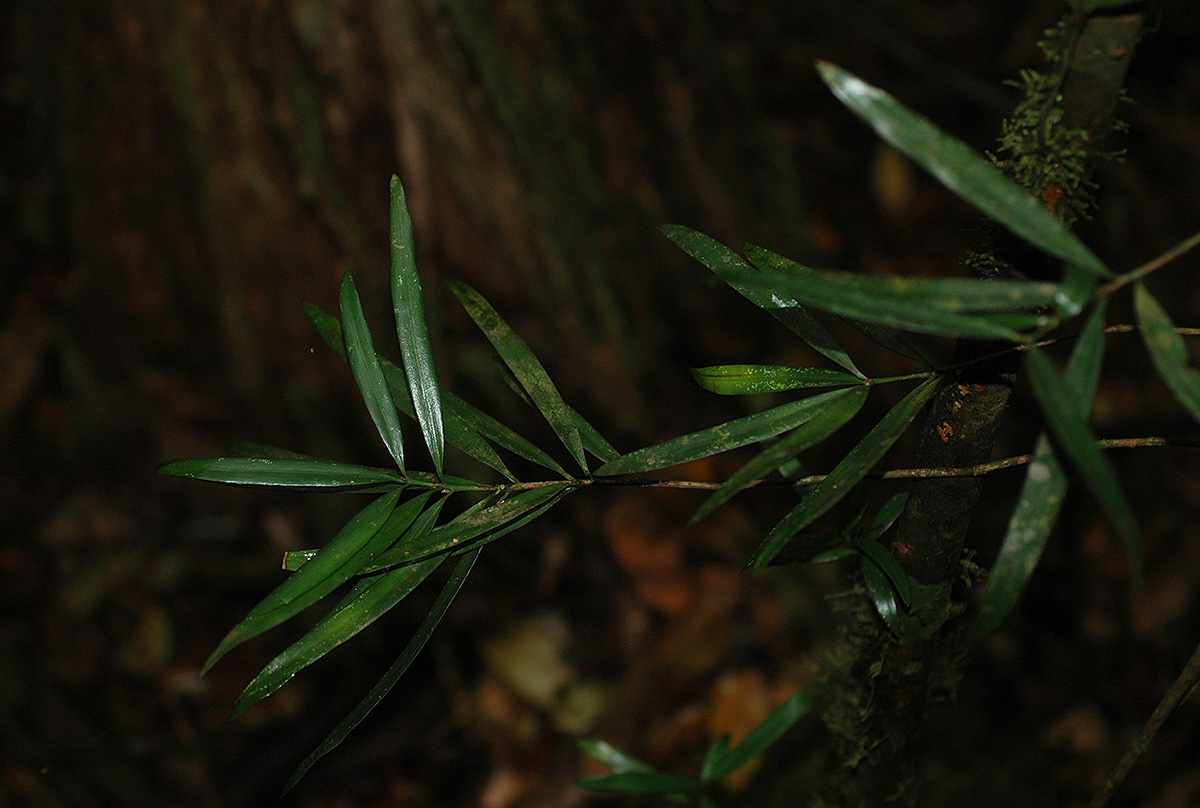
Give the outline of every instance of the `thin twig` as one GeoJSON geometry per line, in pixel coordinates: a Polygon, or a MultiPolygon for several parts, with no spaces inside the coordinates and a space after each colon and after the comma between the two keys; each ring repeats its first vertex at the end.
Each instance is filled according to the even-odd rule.
{"type": "Polygon", "coordinates": [[[1150,717],[1139,735],[1112,771],[1104,784],[1090,802],[1088,808],[1102,808],[1109,800],[1140,756],[1145,752],[1157,732],[1171,714],[1184,700],[1200,680],[1200,646],[1198,646],[1181,673],[1150,717]]]}
{"type": "Polygon", "coordinates": [[[1128,272],[1118,276],[1097,290],[1093,297],[1098,300],[1109,296],[1122,287],[1131,283],[1138,281],[1186,253],[1200,244],[1200,233],[1196,233],[1155,258],[1128,272]]]}
{"type": "MultiPolygon", "coordinates": [[[[868,476],[873,479],[910,479],[984,476],[989,473],[1030,463],[1033,458],[1033,454],[1024,454],[964,467],[918,468],[895,469],[868,476]]],[[[640,478],[615,477],[579,481],[579,485],[620,486],[631,486],[696,490],[718,490],[724,483],[718,482],[683,480],[656,480],[640,478]]],[[[1097,440],[1098,448],[1107,449],[1175,446],[1180,447],[1200,447],[1200,441],[1196,441],[1157,437],[1140,437],[1136,438],[1097,440]]],[[[746,487],[769,487],[813,485],[824,481],[828,475],[822,474],[784,480],[772,481],[761,480],[746,487]]],[[[549,483],[527,483],[509,486],[509,490],[520,490],[547,485],[549,483]]]]}

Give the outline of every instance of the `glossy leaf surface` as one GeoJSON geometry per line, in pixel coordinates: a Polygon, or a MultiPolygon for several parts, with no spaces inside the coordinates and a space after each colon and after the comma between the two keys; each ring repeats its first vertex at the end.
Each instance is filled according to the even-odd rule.
{"type": "MultiPolygon", "coordinates": [[[[276,690],[294,675],[358,633],[397,604],[436,568],[440,560],[436,559],[359,580],[334,608],[303,636],[269,662],[247,686],[236,701],[233,713],[235,717],[276,690]]],[[[431,529],[442,501],[426,509],[431,494],[426,493],[402,504],[393,511],[380,533],[399,537],[402,542],[409,535],[423,535],[431,529]]]]}
{"type": "Polygon", "coordinates": [[[760,569],[768,565],[790,540],[844,497],[883,457],[908,426],[916,415],[937,389],[938,379],[934,378],[922,383],[892,408],[880,421],[806,497],[773,528],[751,557],[748,565],[760,569]]]}
{"type": "Polygon", "coordinates": [[[290,778],[284,789],[285,793],[297,783],[317,760],[339,745],[350,732],[374,709],[391,690],[426,644],[458,593],[470,572],[478,556],[477,550],[462,558],[413,637],[406,646],[397,660],[359,705],[352,711],[300,765],[290,778]]]}
{"type": "Polygon", "coordinates": [[[380,469],[320,460],[230,457],[221,458],[177,460],[165,463],[157,469],[160,474],[238,485],[293,487],[341,488],[350,489],[387,484],[402,484],[403,480],[393,472],[380,469]]]}
{"type": "Polygon", "coordinates": [[[1139,531],[1131,509],[1118,483],[1112,466],[1097,445],[1096,439],[1070,388],[1042,350],[1036,346],[1031,346],[1027,360],[1032,388],[1047,420],[1050,432],[1108,514],[1117,532],[1128,548],[1135,579],[1140,580],[1141,554],[1139,531]]]}
{"type": "Polygon", "coordinates": [[[732,475],[701,505],[692,519],[693,523],[703,518],[753,482],[763,478],[792,458],[829,437],[858,413],[868,397],[868,389],[864,386],[857,386],[844,391],[827,403],[826,407],[809,420],[792,431],[767,448],[732,475]]]}
{"type": "Polygon", "coordinates": [[[605,741],[593,739],[586,739],[579,741],[579,748],[590,757],[604,764],[618,774],[632,772],[649,773],[655,771],[650,765],[629,755],[605,741]]]}
{"type": "Polygon", "coordinates": [[[948,188],[1029,243],[1097,277],[1110,276],[1111,272],[1051,211],[1004,174],[989,161],[937,127],[927,119],[905,107],[884,91],[868,84],[847,71],[828,62],[818,61],[817,68],[822,78],[840,101],[870,124],[881,138],[924,168],[948,188]]]}
{"type": "MultiPolygon", "coordinates": [[[[845,350],[827,328],[811,317],[796,300],[780,297],[758,287],[731,282],[729,285],[756,305],[770,313],[817,351],[860,378],[866,378],[852,361],[845,350]]],[[[702,233],[681,225],[665,225],[659,230],[685,252],[719,275],[732,271],[754,272],[753,268],[731,249],[702,233]]]]}
{"type": "Polygon", "coordinates": [[[391,278],[394,313],[402,359],[417,420],[421,427],[437,473],[442,473],[444,459],[444,434],[439,387],[434,369],[431,345],[426,323],[421,279],[416,268],[412,221],[407,207],[404,190],[397,176],[391,177],[390,225],[391,278]]]}
{"type": "Polygon", "coordinates": [[[839,390],[813,396],[784,404],[759,413],[685,435],[654,446],[632,452],[606,464],[596,471],[597,475],[609,475],[645,472],[687,462],[771,438],[792,429],[809,420],[845,395],[846,391],[839,390]]]}
{"type": "Polygon", "coordinates": [[[1200,371],[1191,366],[1189,353],[1185,342],[1167,313],[1140,281],[1135,288],[1135,310],[1143,341],[1160,376],[1165,382],[1175,398],[1195,420],[1200,421],[1200,371]]]}
{"type": "Polygon", "coordinates": [[[392,514],[402,490],[397,488],[391,492],[380,496],[351,519],[325,546],[252,609],[245,619],[226,635],[202,668],[202,674],[233,647],[278,625],[294,616],[323,597],[356,574],[395,539],[397,535],[384,533],[381,529],[392,514]]]}
{"type": "Polygon", "coordinates": [[[404,453],[402,432],[392,395],[376,354],[360,301],[351,275],[348,271],[343,278],[340,295],[340,306],[347,359],[365,405],[385,444],[402,473],[404,469],[404,453]]]}
{"type": "Polygon", "coordinates": [[[409,541],[383,554],[363,571],[369,572],[393,565],[412,563],[442,554],[460,551],[486,540],[497,537],[497,532],[509,527],[530,513],[553,504],[575,487],[571,483],[563,482],[544,485],[523,491],[497,503],[459,516],[446,524],[439,526],[423,537],[409,541]]]}
{"type": "Polygon", "coordinates": [[[483,332],[538,409],[546,419],[585,473],[588,469],[582,440],[572,412],[563,400],[543,366],[530,349],[481,295],[469,286],[459,282],[450,282],[451,288],[469,314],[483,332]]]}
{"type": "Polygon", "coordinates": [[[803,368],[783,366],[748,365],[722,365],[691,369],[692,375],[702,389],[721,395],[737,395],[780,392],[797,389],[852,385],[860,384],[861,380],[852,374],[823,368],[803,368]]]}

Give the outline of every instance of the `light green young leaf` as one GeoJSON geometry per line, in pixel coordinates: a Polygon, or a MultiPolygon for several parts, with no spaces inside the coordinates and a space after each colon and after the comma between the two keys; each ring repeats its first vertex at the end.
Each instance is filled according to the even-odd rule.
{"type": "MultiPolygon", "coordinates": [[[[812,348],[860,378],[866,378],[855,365],[845,350],[828,330],[805,311],[797,301],[780,297],[760,288],[731,283],[729,285],[756,305],[770,313],[807,343],[812,348]]],[[[753,268],[732,250],[698,231],[679,225],[665,225],[659,230],[684,251],[721,276],[732,269],[753,273],[753,268]]]]}
{"type": "Polygon", "coordinates": [[[1041,349],[1031,345],[1027,362],[1034,393],[1047,419],[1050,432],[1110,517],[1118,534],[1124,541],[1130,554],[1135,580],[1141,580],[1141,551],[1138,527],[1128,502],[1116,479],[1112,466],[1097,445],[1095,437],[1070,388],[1041,349]]]}
{"type": "Polygon", "coordinates": [[[458,593],[471,570],[479,554],[477,550],[462,558],[415,634],[396,661],[354,711],[339,723],[320,745],[300,765],[290,778],[284,789],[284,794],[298,782],[317,760],[339,745],[344,739],[387,695],[423,648],[458,593]]]}
{"type": "Polygon", "coordinates": [[[388,546],[397,536],[381,530],[392,514],[403,488],[398,487],[368,505],[347,523],[324,548],[297,570],[250,611],[246,618],[229,632],[203,666],[201,673],[207,672],[221,657],[235,646],[284,622],[320,599],[357,573],[388,546]]]}
{"type": "Polygon", "coordinates": [[[493,505],[459,515],[453,520],[436,528],[425,536],[404,543],[384,553],[362,571],[370,572],[396,565],[413,563],[429,558],[476,548],[501,536],[525,523],[522,519],[534,513],[539,515],[576,487],[572,483],[564,481],[522,491],[493,505]]]}
{"type": "Polygon", "coordinates": [[[781,705],[756,727],[737,745],[710,767],[706,767],[708,777],[701,777],[704,783],[718,782],[744,767],[774,743],[801,718],[812,709],[812,696],[809,689],[805,688],[796,693],[781,705]]]}
{"type": "Polygon", "coordinates": [[[404,190],[397,176],[391,177],[390,232],[392,296],[399,344],[417,419],[421,427],[437,473],[443,472],[444,434],[439,387],[434,369],[431,345],[425,318],[421,280],[416,267],[412,222],[406,203],[404,190]]]}
{"type": "Polygon", "coordinates": [[[401,484],[405,481],[393,472],[380,469],[320,460],[231,457],[225,458],[171,460],[158,468],[160,474],[238,485],[356,489],[384,484],[401,484]]]}
{"type": "Polygon", "coordinates": [[[839,371],[821,368],[803,368],[784,366],[746,365],[742,364],[692,368],[691,373],[699,385],[710,392],[723,395],[737,395],[779,392],[798,389],[862,384],[857,376],[839,371]]]}
{"type": "Polygon", "coordinates": [[[483,332],[539,410],[586,474],[588,467],[579,430],[571,411],[564,401],[540,362],[529,348],[481,295],[468,285],[455,281],[450,281],[451,288],[469,314],[483,332]]]}
{"type": "Polygon", "coordinates": [[[1200,421],[1200,371],[1190,365],[1190,356],[1186,345],[1169,316],[1158,302],[1148,291],[1143,283],[1139,282],[1135,288],[1135,309],[1143,340],[1160,377],[1164,380],[1175,398],[1195,420],[1200,421]]]}
{"type": "Polygon", "coordinates": [[[1052,212],[1005,175],[989,161],[937,127],[927,119],[901,105],[895,98],[837,66],[825,61],[818,61],[817,68],[822,78],[839,100],[873,127],[881,138],[923,167],[948,188],[1029,243],[1097,277],[1106,277],[1113,274],[1052,212]]]}
{"type": "MultiPolygon", "coordinates": [[[[246,687],[235,703],[233,715],[235,717],[279,688],[294,675],[358,633],[397,604],[436,568],[441,559],[432,559],[428,561],[360,579],[339,603],[302,637],[274,658],[246,687]]],[[[431,494],[425,493],[398,506],[380,530],[380,535],[398,536],[402,542],[410,537],[421,536],[430,531],[445,498],[427,507],[431,494]]]]}
{"type": "Polygon", "coordinates": [[[340,303],[347,360],[368,411],[386,445],[402,474],[404,470],[403,437],[395,405],[391,393],[377,357],[351,273],[347,272],[343,278],[340,295],[340,303]]]}
{"type": "Polygon", "coordinates": [[[813,396],[784,404],[759,413],[685,435],[654,446],[632,452],[602,466],[595,474],[602,476],[644,472],[688,462],[756,442],[770,439],[809,420],[846,394],[845,389],[813,396]]]}
{"type": "Polygon", "coordinates": [[[726,480],[700,507],[692,518],[692,523],[699,521],[753,482],[763,478],[785,462],[829,437],[857,414],[867,399],[869,388],[860,385],[846,390],[838,391],[822,410],[806,422],[764,450],[726,480]]]}
{"type": "Polygon", "coordinates": [[[918,386],[888,412],[880,421],[804,499],[773,528],[751,557],[748,565],[760,570],[768,565],[790,540],[844,497],[883,457],[908,426],[916,415],[937,389],[939,379],[931,378],[918,386]]]}

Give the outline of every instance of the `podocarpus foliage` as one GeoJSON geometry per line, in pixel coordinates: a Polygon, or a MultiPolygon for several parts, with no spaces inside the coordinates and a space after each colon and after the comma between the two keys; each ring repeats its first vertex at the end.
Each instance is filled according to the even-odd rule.
{"type": "MultiPolygon", "coordinates": [[[[604,485],[674,485],[682,481],[644,479],[647,473],[756,443],[766,445],[700,505],[695,518],[702,518],[740,492],[766,480],[857,417],[870,396],[885,396],[893,405],[828,473],[793,481],[799,502],[765,536],[746,564],[754,572],[777,563],[857,558],[855,583],[867,603],[862,616],[885,641],[869,653],[885,656],[938,639],[958,653],[998,627],[1033,574],[1058,515],[1071,472],[1090,489],[1124,542],[1137,575],[1142,553],[1137,522],[1110,462],[1088,423],[1109,330],[1105,309],[1110,297],[1131,291],[1140,334],[1155,369],[1187,412],[1200,421],[1200,372],[1191,366],[1183,337],[1143,280],[1199,241],[1200,236],[1139,267],[1117,274],[1072,233],[1044,193],[1032,193],[999,168],[885,93],[831,63],[816,66],[833,93],[882,137],[1005,229],[1061,265],[1054,278],[1025,279],[1014,266],[1006,277],[885,278],[806,267],[755,244],[735,251],[685,226],[666,226],[663,234],[827,360],[826,367],[727,365],[693,370],[700,387],[717,394],[798,393],[791,402],[630,453],[618,452],[563,399],[538,359],[486,300],[465,284],[451,283],[452,291],[495,349],[512,384],[548,423],[570,459],[565,463],[443,387],[434,368],[408,211],[399,179],[391,182],[391,282],[401,366],[379,357],[352,276],[342,279],[338,317],[307,305],[309,319],[326,342],[345,359],[395,467],[354,466],[252,445],[242,457],[167,462],[161,473],[232,484],[324,489],[373,495],[373,499],[321,549],[286,554],[287,578],[223,639],[203,670],[240,643],[282,623],[347,584],[346,592],[306,634],[279,654],[251,681],[234,706],[237,715],[398,604],[444,562],[455,566],[429,614],[393,666],[361,703],[296,770],[288,788],[348,734],[387,694],[423,647],[487,545],[522,527],[579,490],[604,485]],[[897,493],[874,512],[861,511],[834,534],[809,530],[870,475],[930,401],[950,399],[971,369],[998,358],[1024,369],[1046,424],[1030,457],[963,467],[917,467],[885,475],[929,480],[977,477],[995,468],[1026,463],[1026,477],[979,608],[969,615],[950,597],[962,552],[946,559],[952,574],[929,577],[908,563],[906,492],[897,493]],[[910,374],[869,378],[810,308],[830,313],[913,363],[910,374]],[[946,366],[929,362],[913,334],[954,338],[988,348],[946,366]],[[492,473],[475,478],[454,476],[447,444],[492,473]],[[508,453],[546,471],[543,480],[518,479],[505,462],[508,453]],[[400,416],[417,421],[424,446],[415,451],[405,443],[400,416]],[[1070,359],[1061,369],[1045,349],[1057,341],[1071,341],[1070,359]]],[[[614,774],[583,782],[598,791],[657,795],[712,806],[720,782],[759,754],[811,709],[812,693],[802,690],[735,747],[725,737],[712,744],[697,778],[662,773],[600,741],[586,742],[583,750],[610,765],[614,774]]],[[[843,765],[852,770],[871,755],[878,739],[851,732],[842,741],[843,765]]],[[[911,800],[900,774],[885,790],[911,800]]],[[[985,275],[1003,275],[989,262],[985,275]]],[[[865,660],[876,671],[882,657],[865,660]]]]}

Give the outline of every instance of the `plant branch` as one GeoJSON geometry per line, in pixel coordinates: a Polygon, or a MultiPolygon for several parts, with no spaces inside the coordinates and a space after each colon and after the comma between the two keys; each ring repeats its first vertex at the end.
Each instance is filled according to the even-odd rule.
{"type": "Polygon", "coordinates": [[[1200,244],[1200,231],[1155,258],[1126,273],[1119,276],[1098,289],[1093,296],[1093,300],[1099,300],[1109,296],[1124,286],[1138,281],[1161,268],[1185,254],[1200,244]]]}
{"type": "Polygon", "coordinates": [[[1169,716],[1184,700],[1200,681],[1200,646],[1198,646],[1181,673],[1150,717],[1139,735],[1133,742],[1128,750],[1112,771],[1104,784],[1090,802],[1088,808],[1101,808],[1106,805],[1113,794],[1123,781],[1139,757],[1145,752],[1153,738],[1169,716]]]}

